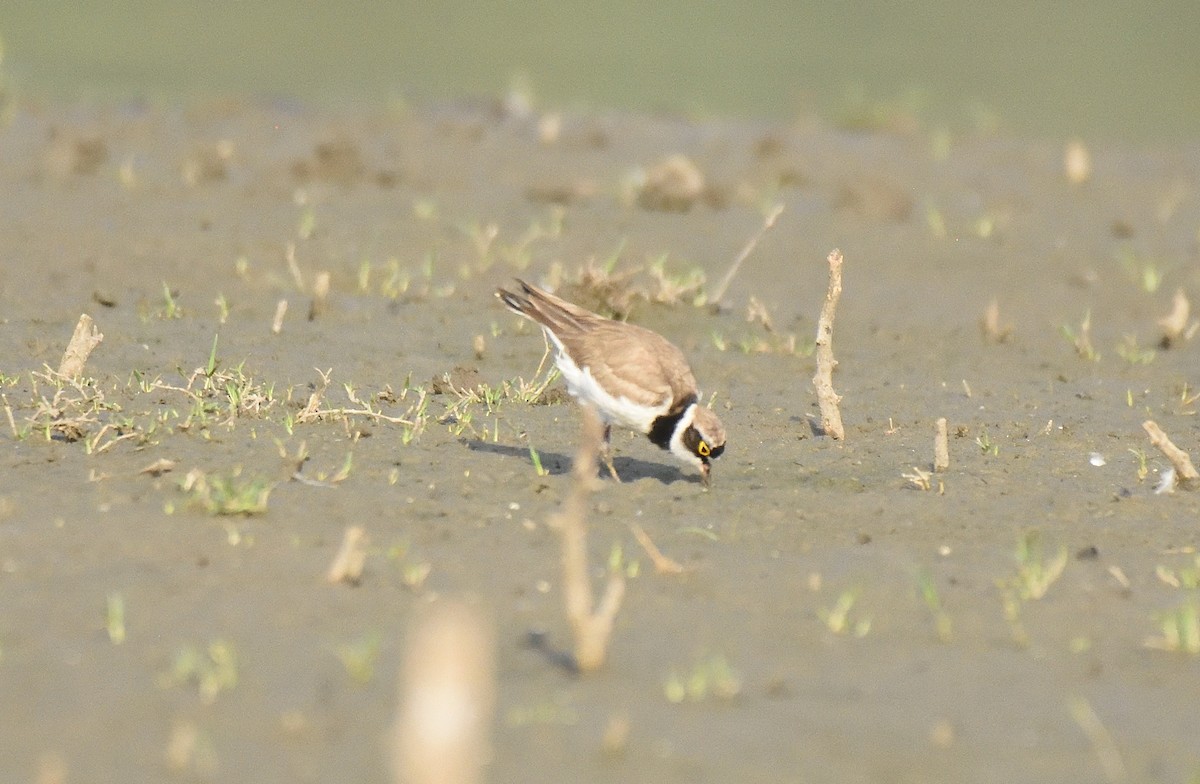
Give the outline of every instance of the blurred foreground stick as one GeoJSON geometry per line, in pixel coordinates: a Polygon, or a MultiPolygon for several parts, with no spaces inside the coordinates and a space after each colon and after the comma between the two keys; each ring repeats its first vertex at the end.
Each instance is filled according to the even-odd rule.
{"type": "Polygon", "coordinates": [[[409,634],[406,659],[401,676],[401,704],[388,744],[395,783],[402,784],[478,784],[483,781],[483,768],[491,754],[489,734],[495,697],[494,642],[492,632],[477,609],[460,601],[442,600],[425,609],[409,634]]]}

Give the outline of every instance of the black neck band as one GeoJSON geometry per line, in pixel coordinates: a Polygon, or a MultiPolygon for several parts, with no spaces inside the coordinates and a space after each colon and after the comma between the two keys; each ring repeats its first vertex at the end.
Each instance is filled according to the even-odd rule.
{"type": "Polygon", "coordinates": [[[671,440],[678,424],[690,406],[697,403],[697,397],[693,394],[682,399],[667,413],[655,419],[648,434],[649,440],[656,445],[663,449],[669,449],[671,440]]]}

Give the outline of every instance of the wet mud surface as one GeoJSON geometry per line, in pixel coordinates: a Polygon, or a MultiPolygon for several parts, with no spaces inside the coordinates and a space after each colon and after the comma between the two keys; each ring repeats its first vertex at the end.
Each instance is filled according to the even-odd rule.
{"type": "Polygon", "coordinates": [[[787,126],[599,114],[522,117],[479,104],[330,116],[313,107],[233,101],[181,109],[19,106],[0,144],[0,386],[6,414],[0,433],[0,780],[389,781],[385,750],[410,618],[438,596],[466,597],[495,624],[497,688],[489,781],[1190,781],[1200,773],[1195,724],[1200,659],[1186,637],[1196,620],[1200,494],[1153,492],[1169,464],[1148,442],[1141,422],[1154,418],[1181,447],[1199,455],[1197,342],[1158,346],[1175,291],[1200,292],[1200,149],[1093,149],[1088,181],[1068,181],[1060,143],[842,132],[814,123],[787,126]],[[591,306],[606,302],[680,345],[729,435],[710,490],[639,435],[614,434],[620,484],[605,479],[590,500],[590,544],[598,584],[615,545],[630,577],[604,669],[578,678],[526,645],[530,629],[566,648],[557,538],[546,522],[567,494],[580,416],[556,384],[534,400],[543,338],[495,302],[493,290],[519,274],[591,306]],[[833,338],[847,439],[835,443],[815,427],[812,344],[832,247],[845,253],[844,286],[833,338]],[[359,585],[329,585],[323,577],[349,525],[362,525],[371,540],[359,585]],[[53,375],[77,319],[88,312],[104,336],[77,383],[53,375]],[[716,307],[704,299],[775,203],[785,206],[716,307]],[[630,531],[634,522],[687,571],[658,576],[630,531]],[[951,468],[918,484],[933,460],[934,421],[949,419],[951,468]],[[654,180],[671,155],[685,155],[703,180],[654,180]],[[979,328],[994,299],[1003,339],[979,328]],[[329,273],[328,299],[313,305],[319,275],[329,273]],[[233,515],[233,502],[266,508],[233,515]]]}

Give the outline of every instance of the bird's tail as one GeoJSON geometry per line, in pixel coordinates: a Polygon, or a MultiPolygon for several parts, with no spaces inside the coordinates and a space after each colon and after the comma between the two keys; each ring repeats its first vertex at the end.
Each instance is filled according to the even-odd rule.
{"type": "Polygon", "coordinates": [[[588,313],[520,279],[515,279],[516,290],[500,288],[496,291],[496,295],[506,307],[518,314],[530,319],[557,334],[584,329],[583,322],[588,313]]]}

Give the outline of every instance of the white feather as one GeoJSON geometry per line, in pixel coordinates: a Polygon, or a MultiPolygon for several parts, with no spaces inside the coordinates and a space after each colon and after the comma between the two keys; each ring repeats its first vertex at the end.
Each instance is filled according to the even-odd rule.
{"type": "Polygon", "coordinates": [[[569,355],[561,342],[552,331],[542,327],[555,347],[555,361],[566,384],[569,394],[578,401],[594,406],[605,423],[610,425],[614,424],[643,433],[648,433],[654,421],[669,410],[671,399],[666,399],[658,406],[647,406],[634,402],[623,396],[615,396],[606,390],[593,376],[589,368],[580,368],[569,355]]]}
{"type": "Polygon", "coordinates": [[[686,410],[676,426],[669,443],[669,450],[677,458],[687,464],[692,465],[699,469],[703,470],[703,461],[684,445],[682,439],[684,433],[692,423],[698,403],[692,403],[686,410]]]}

